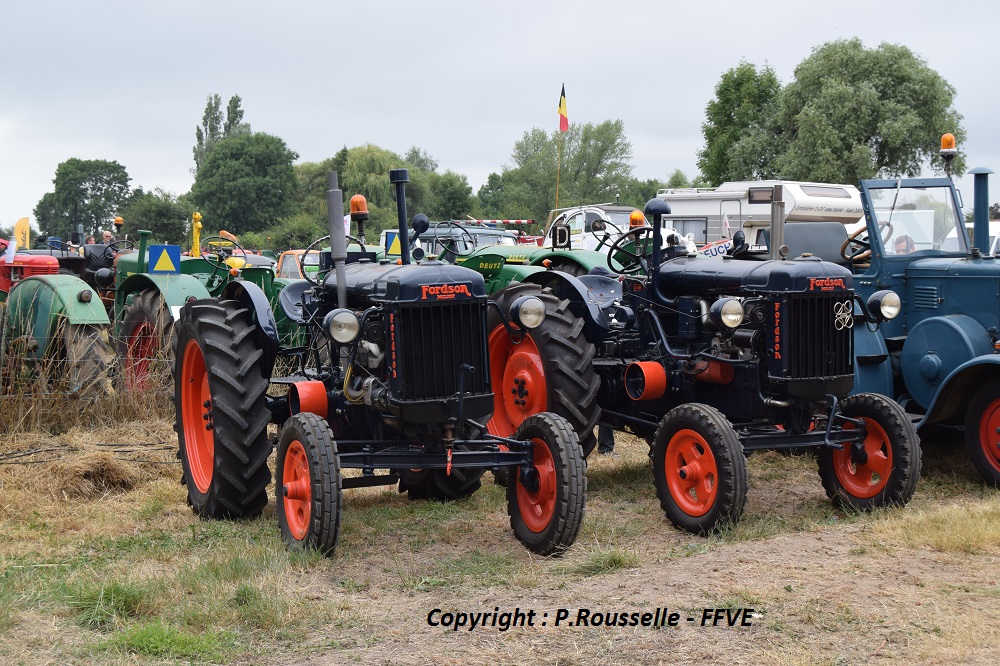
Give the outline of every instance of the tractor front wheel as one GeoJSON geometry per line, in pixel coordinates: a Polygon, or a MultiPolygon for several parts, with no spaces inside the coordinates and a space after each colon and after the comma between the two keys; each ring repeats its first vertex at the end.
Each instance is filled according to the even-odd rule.
{"type": "MultiPolygon", "coordinates": [[[[840,450],[824,447],[818,454],[819,474],[828,496],[838,505],[846,509],[866,511],[889,505],[905,505],[913,495],[920,475],[921,455],[918,436],[910,418],[897,403],[883,396],[872,394],[855,394],[840,403],[841,413],[845,416],[863,421],[866,434],[861,447],[846,445],[840,450]]],[[[844,430],[853,430],[854,424],[845,422],[844,430]]]]}
{"type": "Polygon", "coordinates": [[[254,329],[248,321],[248,311],[237,301],[206,299],[184,304],[178,330],[178,357],[175,387],[176,425],[183,476],[182,481],[187,487],[189,503],[197,514],[206,518],[245,518],[259,515],[267,502],[266,488],[271,479],[267,461],[272,447],[265,434],[270,415],[265,403],[267,385],[262,360],[263,354],[254,341],[254,329]]]}
{"type": "Polygon", "coordinates": [[[342,480],[336,442],[327,422],[316,414],[300,413],[291,417],[282,428],[277,452],[276,475],[276,501],[279,527],[283,539],[291,549],[314,549],[327,556],[333,553],[338,539],[342,506],[342,480]]]}
{"type": "Polygon", "coordinates": [[[668,518],[677,528],[696,534],[706,534],[718,531],[723,525],[737,522],[744,509],[748,490],[748,475],[742,447],[732,426],[722,413],[710,406],[690,402],[672,409],[663,417],[655,434],[651,452],[656,493],[668,518]]]}
{"type": "Polygon", "coordinates": [[[107,326],[70,324],[65,329],[63,340],[67,365],[66,380],[70,394],[85,400],[97,400],[114,393],[108,373],[114,356],[109,341],[107,326]]]}
{"type": "Polygon", "coordinates": [[[513,438],[520,440],[527,440],[533,443],[533,468],[511,468],[510,474],[517,477],[507,483],[508,510],[511,526],[517,539],[533,552],[544,556],[561,554],[576,540],[584,514],[586,489],[585,466],[576,435],[567,420],[555,414],[541,413],[524,419],[513,438]]]}
{"type": "Polygon", "coordinates": [[[1000,488],[1000,380],[992,380],[977,391],[971,401],[967,412],[965,430],[966,447],[974,466],[989,484],[1000,488]]]}

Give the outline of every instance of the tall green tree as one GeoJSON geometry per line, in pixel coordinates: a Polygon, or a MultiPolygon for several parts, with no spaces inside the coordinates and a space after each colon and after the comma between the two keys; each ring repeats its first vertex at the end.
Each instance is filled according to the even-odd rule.
{"type": "Polygon", "coordinates": [[[428,214],[432,220],[443,220],[462,219],[474,209],[474,202],[471,189],[466,176],[451,171],[446,172],[432,180],[432,200],[428,214]]]}
{"type": "Polygon", "coordinates": [[[205,162],[208,154],[218,142],[227,137],[250,133],[250,126],[243,122],[244,112],[241,106],[241,98],[236,94],[229,99],[224,119],[221,109],[221,98],[217,93],[208,97],[201,125],[196,127],[196,143],[193,149],[194,160],[196,165],[192,172],[196,175],[205,162]]]}
{"type": "MultiPolygon", "coordinates": [[[[877,49],[866,49],[858,38],[825,43],[796,67],[794,80],[783,91],[778,119],[786,144],[776,161],[776,170],[788,179],[852,183],[877,176],[917,176],[928,162],[937,170],[944,168],[938,154],[941,134],[952,132],[960,145],[966,134],[960,123],[961,117],[953,107],[955,89],[908,48],[900,45],[882,44],[877,49]]],[[[964,173],[964,155],[960,152],[951,165],[956,174],[964,173]]]]}
{"type": "Polygon", "coordinates": [[[43,236],[55,235],[67,240],[77,224],[82,224],[85,233],[96,234],[103,228],[111,228],[112,221],[127,201],[131,193],[129,185],[130,179],[124,166],[114,161],[98,160],[83,160],[72,158],[57,166],[53,192],[44,194],[33,212],[43,236]]]}
{"type": "Polygon", "coordinates": [[[782,87],[773,70],[767,65],[758,71],[757,67],[742,60],[736,67],[724,73],[715,89],[715,97],[706,105],[706,121],[701,127],[706,144],[698,155],[698,167],[710,183],[718,184],[728,180],[759,178],[763,172],[761,164],[745,164],[746,158],[741,154],[740,165],[734,164],[734,149],[750,135],[755,137],[754,144],[761,143],[766,147],[769,123],[775,112],[775,106],[782,87]]]}
{"type": "Polygon", "coordinates": [[[294,211],[294,198],[297,185],[292,163],[299,155],[289,149],[281,138],[264,133],[242,133],[219,140],[207,155],[204,165],[197,173],[191,194],[201,213],[217,228],[223,228],[237,234],[244,231],[258,231],[271,227],[276,220],[291,215],[294,211]]]}
{"type": "Polygon", "coordinates": [[[157,187],[152,192],[146,193],[140,189],[135,192],[120,212],[125,224],[125,229],[133,238],[139,229],[151,231],[151,237],[155,242],[175,244],[182,244],[186,241],[190,216],[193,211],[190,205],[179,201],[177,197],[157,187]]]}

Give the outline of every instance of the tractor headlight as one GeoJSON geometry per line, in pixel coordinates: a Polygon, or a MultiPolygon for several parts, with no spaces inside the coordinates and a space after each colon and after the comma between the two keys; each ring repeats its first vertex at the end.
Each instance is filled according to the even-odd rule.
{"type": "Polygon", "coordinates": [[[731,329],[739,326],[742,322],[744,318],[744,310],[742,304],[738,299],[732,298],[725,298],[715,301],[710,308],[710,318],[717,324],[731,329]]]}
{"type": "Polygon", "coordinates": [[[538,328],[543,322],[545,318],[545,306],[541,299],[534,296],[522,296],[514,301],[510,309],[510,320],[519,328],[527,330],[538,328]]]}
{"type": "Polygon", "coordinates": [[[339,344],[347,344],[353,342],[357,337],[360,331],[360,322],[358,317],[353,311],[343,308],[339,308],[332,311],[325,316],[323,322],[323,326],[333,340],[339,344]]]}
{"type": "Polygon", "coordinates": [[[900,313],[901,307],[901,302],[898,294],[891,290],[882,290],[872,294],[867,301],[867,310],[877,318],[883,320],[889,320],[895,318],[900,313]]]}

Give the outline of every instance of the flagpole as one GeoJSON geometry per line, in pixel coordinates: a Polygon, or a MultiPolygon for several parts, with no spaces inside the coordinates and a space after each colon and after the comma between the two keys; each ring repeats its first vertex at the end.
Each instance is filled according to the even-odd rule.
{"type": "Polygon", "coordinates": [[[564,132],[560,132],[559,141],[557,148],[557,181],[556,186],[555,209],[559,209],[559,194],[560,184],[561,162],[561,148],[563,141],[562,136],[564,132]]]}

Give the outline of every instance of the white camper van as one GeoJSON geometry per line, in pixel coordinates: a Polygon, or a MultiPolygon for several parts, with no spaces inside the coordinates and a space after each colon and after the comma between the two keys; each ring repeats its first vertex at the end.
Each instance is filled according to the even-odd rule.
{"type": "Polygon", "coordinates": [[[771,180],[726,182],[714,189],[700,188],[686,188],[660,189],[656,196],[670,203],[671,213],[666,218],[677,231],[693,238],[701,253],[708,255],[725,253],[734,232],[743,228],[749,245],[766,245],[767,230],[770,224],[774,185],[782,185],[782,199],[785,204],[785,222],[841,222],[851,232],[864,224],[863,211],[858,190],[852,185],[771,180]]]}

